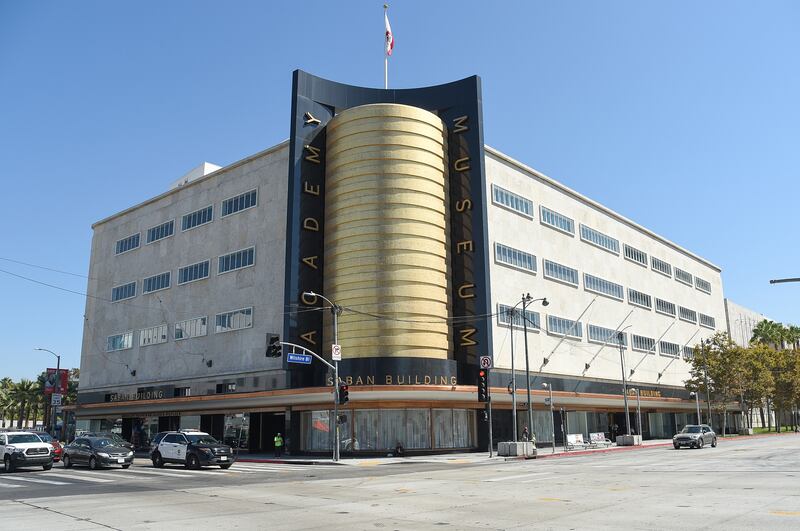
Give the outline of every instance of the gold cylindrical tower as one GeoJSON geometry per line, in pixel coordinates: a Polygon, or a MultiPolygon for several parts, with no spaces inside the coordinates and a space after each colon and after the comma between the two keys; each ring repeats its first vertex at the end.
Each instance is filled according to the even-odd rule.
{"type": "MultiPolygon", "coordinates": [[[[448,251],[446,181],[447,164],[444,125],[435,114],[416,107],[396,104],[371,104],[344,110],[327,124],[324,294],[339,305],[352,308],[339,317],[339,339],[345,357],[422,357],[447,359],[449,350],[448,251]]],[[[330,320],[326,320],[326,338],[333,339],[330,320]]]]}

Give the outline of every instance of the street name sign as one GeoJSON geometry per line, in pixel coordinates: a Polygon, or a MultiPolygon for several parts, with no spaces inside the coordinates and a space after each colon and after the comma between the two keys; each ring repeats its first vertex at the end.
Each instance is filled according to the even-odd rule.
{"type": "Polygon", "coordinates": [[[291,363],[308,364],[312,364],[312,356],[304,354],[288,353],[287,356],[287,362],[291,363]]]}

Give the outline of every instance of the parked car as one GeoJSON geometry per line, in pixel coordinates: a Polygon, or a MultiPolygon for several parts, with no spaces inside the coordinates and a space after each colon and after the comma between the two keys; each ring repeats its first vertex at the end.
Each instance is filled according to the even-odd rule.
{"type": "Polygon", "coordinates": [[[34,433],[21,431],[0,432],[0,453],[2,457],[5,472],[9,473],[20,467],[41,466],[45,470],[51,470],[53,462],[53,446],[44,442],[34,433]]]}
{"type": "Polygon", "coordinates": [[[705,444],[709,444],[715,448],[717,444],[717,438],[716,434],[710,426],[705,424],[699,425],[687,425],[677,434],[673,436],[673,445],[675,449],[679,449],[683,446],[687,446],[691,448],[702,448],[705,444]]]}
{"type": "Polygon", "coordinates": [[[60,442],[52,437],[49,433],[42,431],[37,431],[33,433],[35,433],[43,442],[51,444],[53,448],[53,462],[59,462],[61,458],[63,447],[60,442]]]}
{"type": "Polygon", "coordinates": [[[230,446],[223,444],[205,432],[194,430],[183,430],[179,431],[161,432],[154,437],[151,452],[151,457],[154,467],[163,467],[165,463],[175,463],[184,464],[187,468],[196,469],[202,466],[217,465],[226,470],[233,464],[235,457],[230,446]]]}
{"type": "Polygon", "coordinates": [[[128,441],[118,434],[113,432],[88,432],[84,434],[83,433],[83,437],[91,437],[106,438],[110,439],[114,442],[116,446],[121,446],[127,448],[132,451],[135,449],[133,444],[128,441]]]}
{"type": "Polygon", "coordinates": [[[134,458],[133,451],[125,447],[117,445],[112,439],[103,437],[80,437],[64,447],[62,461],[65,468],[69,468],[75,465],[86,465],[91,469],[120,465],[125,469],[130,467],[134,458]]]}

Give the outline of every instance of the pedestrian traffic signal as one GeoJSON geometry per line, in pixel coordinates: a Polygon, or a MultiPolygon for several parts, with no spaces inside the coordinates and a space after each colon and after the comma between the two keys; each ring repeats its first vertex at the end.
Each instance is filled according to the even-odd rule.
{"type": "Polygon", "coordinates": [[[349,388],[346,384],[340,383],[339,386],[338,398],[339,398],[338,404],[341,405],[346,404],[349,400],[349,388]]]}
{"type": "Polygon", "coordinates": [[[266,352],[266,357],[271,357],[276,358],[282,356],[282,346],[280,343],[280,339],[278,335],[268,335],[268,344],[266,352]]]}
{"type": "Polygon", "coordinates": [[[477,384],[478,392],[478,398],[479,402],[489,402],[488,374],[488,370],[484,369],[480,369],[478,373],[478,380],[477,384]]]}

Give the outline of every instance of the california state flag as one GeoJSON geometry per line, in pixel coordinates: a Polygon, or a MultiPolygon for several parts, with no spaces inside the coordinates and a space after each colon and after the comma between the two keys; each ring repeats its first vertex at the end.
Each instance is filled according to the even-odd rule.
{"type": "Polygon", "coordinates": [[[385,28],[386,50],[386,55],[391,57],[394,44],[394,39],[393,35],[388,18],[388,16],[385,11],[384,15],[385,21],[385,28]]]}

